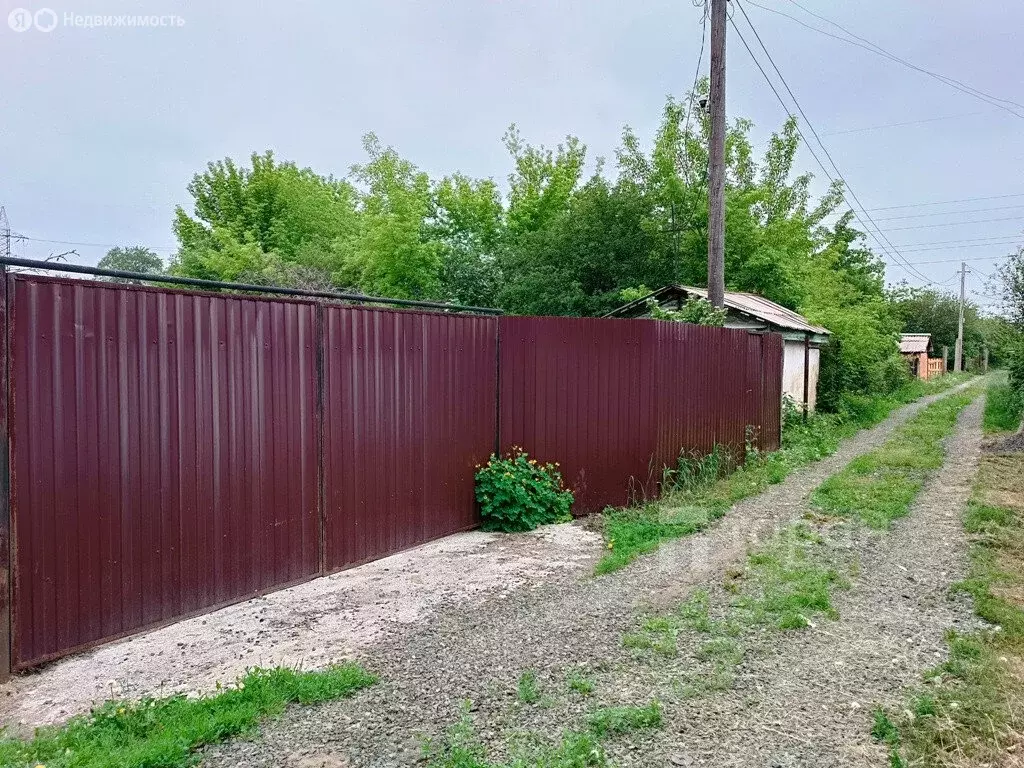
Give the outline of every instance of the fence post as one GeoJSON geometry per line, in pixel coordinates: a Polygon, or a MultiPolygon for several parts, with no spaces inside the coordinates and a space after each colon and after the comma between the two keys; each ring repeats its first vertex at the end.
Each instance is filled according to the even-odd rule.
{"type": "Polygon", "coordinates": [[[0,355],[0,683],[9,679],[13,664],[12,651],[13,570],[14,562],[13,541],[11,533],[9,429],[8,418],[9,386],[9,351],[10,347],[9,328],[10,320],[8,287],[9,279],[6,267],[0,264],[0,355]]]}
{"type": "Polygon", "coordinates": [[[316,451],[317,471],[318,539],[318,572],[321,576],[326,574],[326,514],[324,450],[325,410],[325,395],[326,335],[324,326],[325,318],[324,301],[317,301],[314,310],[315,366],[316,386],[315,409],[315,422],[317,434],[317,447],[316,451]]]}

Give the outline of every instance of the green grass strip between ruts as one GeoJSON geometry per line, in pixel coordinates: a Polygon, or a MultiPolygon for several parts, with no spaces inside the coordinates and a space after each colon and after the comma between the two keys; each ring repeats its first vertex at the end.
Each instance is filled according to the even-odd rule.
{"type": "Polygon", "coordinates": [[[348,696],[376,682],[377,678],[356,664],[350,663],[315,672],[301,672],[283,668],[251,671],[230,688],[214,695],[195,698],[183,696],[142,700],[137,702],[113,701],[94,709],[90,714],[76,717],[63,726],[37,729],[35,738],[28,741],[13,739],[0,740],[0,767],[43,766],[47,768],[175,768],[194,764],[194,749],[247,731],[263,719],[279,714],[290,703],[309,704],[348,696]]]}
{"type": "Polygon", "coordinates": [[[1018,749],[1024,722],[1019,670],[1024,668],[1024,468],[1024,453],[1001,456],[983,454],[972,497],[968,503],[963,525],[971,539],[969,576],[955,588],[972,596],[976,614],[987,623],[986,629],[965,633],[949,630],[947,660],[923,674],[923,682],[912,691],[904,706],[897,710],[875,709],[872,735],[890,748],[890,765],[896,768],[909,766],[1012,765],[1012,753],[1018,749]]]}
{"type": "Polygon", "coordinates": [[[842,471],[826,480],[813,494],[812,502],[825,513],[858,518],[872,528],[887,529],[894,520],[905,515],[930,473],[942,466],[944,458],[943,439],[953,431],[958,413],[980,394],[975,388],[949,396],[929,406],[896,430],[893,435],[881,448],[856,458],[842,471]]]}
{"type": "Polygon", "coordinates": [[[781,482],[794,470],[833,454],[842,441],[862,429],[878,424],[896,408],[926,395],[939,393],[972,377],[968,374],[950,374],[929,382],[913,381],[894,395],[872,398],[848,398],[841,414],[814,414],[805,422],[798,417],[788,419],[782,435],[782,445],[779,451],[752,456],[746,464],[727,476],[720,478],[720,470],[727,464],[719,454],[699,459],[683,457],[677,470],[671,475],[662,499],[639,507],[604,510],[603,531],[607,552],[594,568],[597,575],[613,572],[627,565],[639,556],[657,549],[662,542],[699,532],[724,515],[735,502],[765,491],[770,485],[781,482]]]}

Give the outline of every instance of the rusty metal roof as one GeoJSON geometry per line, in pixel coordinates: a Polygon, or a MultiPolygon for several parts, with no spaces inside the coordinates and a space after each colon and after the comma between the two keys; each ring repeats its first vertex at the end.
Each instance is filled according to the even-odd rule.
{"type": "MultiPolygon", "coordinates": [[[[797,313],[758,295],[744,292],[726,291],[724,297],[726,307],[763,321],[778,328],[825,335],[830,333],[826,328],[809,323],[806,318],[797,313]]],[[[707,290],[701,287],[678,285],[668,285],[649,295],[615,310],[610,315],[628,315],[630,309],[644,305],[649,298],[660,300],[677,293],[707,298],[707,290]]]]}
{"type": "Polygon", "coordinates": [[[900,341],[900,352],[906,354],[910,354],[927,353],[930,343],[930,334],[901,334],[900,341]]]}

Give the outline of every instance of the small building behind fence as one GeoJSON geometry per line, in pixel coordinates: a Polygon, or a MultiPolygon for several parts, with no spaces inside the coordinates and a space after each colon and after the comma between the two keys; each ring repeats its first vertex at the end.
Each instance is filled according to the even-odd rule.
{"type": "Polygon", "coordinates": [[[911,375],[922,380],[927,380],[944,374],[946,367],[946,357],[931,357],[931,334],[900,334],[900,353],[907,364],[911,375]]]}
{"type": "MultiPolygon", "coordinates": [[[[815,410],[817,385],[819,376],[821,347],[827,342],[830,332],[825,328],[811,324],[806,318],[795,312],[756,294],[742,292],[726,291],[724,297],[726,313],[725,327],[760,332],[772,332],[782,335],[784,352],[782,394],[809,411],[815,410]]],[[[609,312],[608,317],[637,318],[651,315],[650,302],[655,302],[664,310],[679,310],[689,298],[707,298],[707,289],[691,286],[669,285],[609,312]]]]}

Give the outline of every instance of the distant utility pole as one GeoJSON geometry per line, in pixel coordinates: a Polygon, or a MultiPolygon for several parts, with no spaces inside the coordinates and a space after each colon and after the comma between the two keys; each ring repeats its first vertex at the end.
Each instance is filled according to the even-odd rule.
{"type": "Polygon", "coordinates": [[[727,0],[710,0],[711,15],[710,85],[709,102],[711,121],[708,178],[709,212],[708,235],[708,299],[715,308],[724,308],[724,192],[725,182],[725,141],[726,125],[725,100],[727,0]]]}
{"type": "Polygon", "coordinates": [[[963,338],[964,316],[965,292],[965,279],[967,271],[966,263],[962,262],[960,273],[960,294],[959,309],[958,332],[955,348],[954,365],[954,370],[958,372],[963,370],[963,338]]]}
{"type": "Polygon", "coordinates": [[[11,256],[11,231],[5,207],[0,206],[0,256],[5,258],[11,256]]]}

